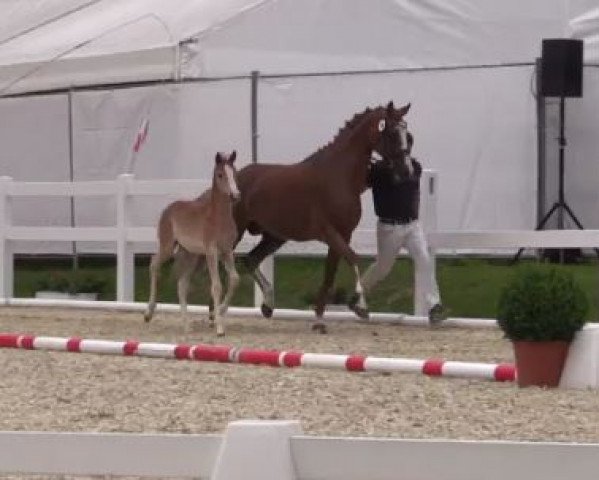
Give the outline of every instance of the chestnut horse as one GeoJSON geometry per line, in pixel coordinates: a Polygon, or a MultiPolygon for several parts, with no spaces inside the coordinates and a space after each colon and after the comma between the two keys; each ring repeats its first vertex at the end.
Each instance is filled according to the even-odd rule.
{"type": "Polygon", "coordinates": [[[358,256],[350,246],[350,239],[361,218],[360,196],[367,188],[367,173],[373,152],[383,157],[396,159],[401,168],[400,175],[408,176],[411,166],[407,152],[407,126],[403,118],[410,108],[409,104],[396,110],[391,101],[386,107],[381,106],[358,113],[341,129],[333,140],[301,162],[289,165],[273,164],[251,164],[238,171],[238,183],[242,199],[233,207],[240,240],[245,231],[262,235],[261,240],[245,259],[246,266],[264,294],[262,312],[267,318],[272,315],[274,306],[273,288],[258,268],[263,259],[276,251],[288,240],[299,241],[318,240],[328,245],[324,279],[316,297],[315,308],[316,318],[311,328],[326,334],[323,316],[327,295],[332,287],[340,258],[346,260],[355,273],[355,290],[358,300],[354,310],[363,318],[369,317],[357,263],[358,256]]]}
{"type": "Polygon", "coordinates": [[[234,201],[239,199],[240,194],[236,182],[237,173],[234,166],[236,151],[228,157],[220,152],[216,154],[212,180],[212,187],[196,199],[188,201],[176,201],[168,205],[161,214],[157,229],[159,245],[158,253],[153,255],[150,266],[151,285],[149,302],[144,317],[146,322],[150,321],[155,310],[158,278],[161,265],[166,261],[180,248],[194,255],[194,260],[177,273],[178,277],[177,289],[185,331],[188,332],[187,309],[187,294],[191,276],[197,263],[197,255],[205,255],[210,277],[212,304],[215,308],[210,320],[216,322],[216,335],[224,335],[224,327],[222,317],[238,284],[239,277],[235,267],[233,250],[238,240],[238,234],[232,211],[234,201]],[[228,289],[221,305],[220,301],[222,290],[218,268],[219,257],[221,258],[228,274],[228,289]]]}

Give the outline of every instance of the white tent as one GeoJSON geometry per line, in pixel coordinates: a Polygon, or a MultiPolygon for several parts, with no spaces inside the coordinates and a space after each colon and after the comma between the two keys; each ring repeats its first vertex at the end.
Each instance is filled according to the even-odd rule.
{"type": "MultiPolygon", "coordinates": [[[[13,97],[0,100],[0,172],[19,179],[55,180],[73,177],[77,180],[113,178],[125,169],[134,133],[143,117],[150,118],[150,136],[134,171],[143,178],[204,178],[215,151],[236,148],[246,163],[251,159],[251,71],[260,71],[258,102],[259,162],[297,162],[331,138],[346,119],[370,104],[413,102],[408,121],[416,139],[415,150],[425,167],[438,170],[440,181],[440,229],[491,229],[532,228],[536,222],[537,131],[533,83],[535,58],[540,56],[541,39],[572,35],[592,46],[597,37],[595,0],[447,0],[168,0],[68,0],[36,1],[0,0],[7,22],[0,26],[0,95],[13,97]]],[[[586,226],[599,227],[598,199],[599,162],[590,156],[598,147],[594,130],[599,114],[591,102],[599,96],[599,70],[586,68],[584,98],[568,102],[568,147],[567,190],[569,201],[586,226]]],[[[28,204],[18,205],[17,215],[23,222],[68,223],[68,204],[45,202],[37,209],[28,204]]],[[[76,206],[77,223],[114,222],[110,206],[86,200],[76,206]]],[[[365,214],[354,241],[363,251],[373,251],[373,218],[369,195],[364,196],[365,214]]],[[[140,208],[139,222],[152,224],[157,214],[157,207],[140,208]]],[[[556,151],[552,124],[548,125],[549,152],[556,151]]]]}

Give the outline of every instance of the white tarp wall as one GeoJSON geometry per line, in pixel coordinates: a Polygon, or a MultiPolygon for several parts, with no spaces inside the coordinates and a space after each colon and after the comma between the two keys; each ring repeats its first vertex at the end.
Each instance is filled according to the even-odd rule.
{"type": "MultiPolygon", "coordinates": [[[[17,180],[38,181],[65,181],[69,179],[69,155],[68,100],[65,95],[45,95],[26,98],[13,98],[0,100],[0,115],[2,119],[0,125],[0,175],[7,175],[17,180]]],[[[25,197],[13,200],[13,220],[15,224],[37,226],[70,225],[70,203],[68,198],[49,198],[39,199],[25,197]]],[[[27,251],[42,252],[46,250],[66,252],[70,251],[70,246],[65,244],[52,246],[45,244],[34,244],[26,243],[19,248],[27,251]]]]}
{"type": "MultiPolygon", "coordinates": [[[[565,129],[566,145],[564,151],[564,185],[566,202],[585,228],[599,228],[599,211],[596,207],[599,203],[599,138],[597,138],[596,128],[599,123],[599,112],[596,107],[599,103],[599,68],[592,66],[585,66],[583,78],[583,98],[565,98],[565,129]]],[[[545,205],[545,211],[549,210],[558,197],[559,127],[559,98],[547,98],[546,103],[547,113],[546,150],[547,170],[547,199],[545,205]]],[[[567,228],[578,228],[565,213],[565,224],[567,228]]],[[[549,228],[555,228],[557,215],[553,214],[548,224],[549,228]]]]}
{"type": "MultiPolygon", "coordinates": [[[[575,15],[571,16],[567,31],[569,36],[584,40],[584,58],[585,66],[583,80],[583,97],[567,99],[565,123],[566,127],[567,147],[565,151],[565,182],[566,200],[584,227],[599,228],[599,188],[599,139],[597,135],[597,127],[599,123],[599,65],[599,9],[596,2],[585,2],[585,8],[579,8],[575,15]]],[[[555,141],[558,125],[556,121],[552,126],[553,151],[557,153],[558,147],[555,141]]]]}
{"type": "MultiPolygon", "coordinates": [[[[368,105],[377,105],[392,99],[398,104],[413,102],[407,118],[415,139],[414,154],[424,166],[439,171],[439,204],[438,221],[440,229],[528,229],[535,219],[534,189],[536,184],[536,136],[534,100],[528,89],[518,89],[518,85],[529,85],[532,66],[460,71],[437,71],[332,77],[317,77],[269,80],[261,81],[260,98],[261,162],[279,162],[302,158],[331,139],[338,128],[357,111],[368,105]]],[[[375,221],[369,191],[363,195],[364,216],[352,243],[368,252],[373,250],[375,221]]]]}
{"type": "MultiPolygon", "coordinates": [[[[414,0],[207,1],[104,0],[31,3],[10,1],[14,22],[0,32],[0,90],[2,94],[128,81],[169,80],[232,76],[241,78],[221,81],[75,91],[71,95],[74,180],[112,179],[125,168],[137,126],[145,115],[150,119],[150,135],[134,169],[141,178],[198,178],[199,190],[205,186],[215,151],[238,149],[241,165],[250,162],[250,70],[260,70],[258,116],[260,162],[296,162],[330,140],[349,117],[363,108],[393,100],[398,104],[412,102],[408,120],[416,140],[415,153],[426,167],[437,170],[439,177],[439,228],[444,229],[507,229],[532,228],[536,222],[536,134],[535,101],[531,91],[534,59],[540,55],[541,38],[562,37],[572,31],[570,20],[597,7],[591,0],[530,0],[526,1],[456,0],[445,2],[414,0]],[[294,76],[303,73],[363,71],[404,68],[396,72],[319,76],[294,76]]],[[[68,94],[0,99],[0,172],[22,180],[65,180],[69,178],[68,94]]],[[[568,101],[568,136],[567,197],[587,227],[599,227],[598,163],[591,157],[599,146],[593,129],[599,119],[593,105],[599,93],[598,69],[586,68],[584,99],[568,101]]],[[[41,202],[17,207],[16,222],[23,224],[70,224],[70,202],[41,202]]],[[[114,208],[105,202],[85,199],[75,205],[75,221],[80,225],[113,223],[114,208]]],[[[368,191],[363,197],[364,217],[353,242],[362,252],[374,250],[372,205],[368,191]]],[[[153,224],[167,199],[139,200],[136,221],[143,225],[153,224]]]]}
{"type": "MultiPolygon", "coordinates": [[[[209,186],[211,170],[216,152],[237,149],[240,167],[250,160],[250,116],[249,85],[248,81],[220,81],[197,84],[174,84],[159,86],[71,93],[73,162],[73,179],[77,181],[114,179],[126,170],[131,160],[133,140],[142,118],[148,117],[150,124],[148,139],[133,164],[133,171],[139,179],[198,178],[198,194],[209,186]]],[[[12,106],[15,112],[6,128],[0,128],[0,142],[19,145],[12,158],[6,157],[7,163],[3,173],[17,180],[38,181],[68,181],[70,177],[68,122],[68,93],[46,96],[5,99],[0,102],[12,106]]],[[[16,199],[13,222],[17,225],[54,225],[67,226],[71,224],[71,206],[69,200],[39,198],[35,199],[16,199]]],[[[104,198],[77,198],[74,205],[74,221],[77,226],[97,226],[114,225],[116,220],[116,204],[104,198]]],[[[137,198],[132,201],[136,209],[131,222],[141,226],[155,225],[161,210],[169,202],[180,196],[137,198]]],[[[19,252],[70,252],[72,247],[65,243],[52,245],[31,242],[19,248],[19,252]]],[[[93,243],[77,244],[78,252],[112,252],[115,246],[93,243]]],[[[146,245],[145,252],[154,247],[146,245]]]]}
{"type": "MultiPolygon", "coordinates": [[[[219,81],[199,84],[178,84],[111,91],[80,92],[73,95],[75,180],[112,179],[125,171],[131,155],[131,145],[141,118],[147,117],[151,125],[148,137],[131,170],[139,179],[153,179],[198,178],[198,194],[209,187],[214,159],[216,151],[228,152],[237,149],[240,167],[249,162],[251,149],[249,85],[247,81],[219,81]]],[[[77,225],[92,225],[100,219],[104,225],[115,224],[115,206],[102,199],[96,201],[79,199],[76,208],[77,225]]],[[[181,196],[164,197],[134,198],[135,213],[130,220],[136,225],[143,226],[157,225],[159,212],[169,202],[181,196]]]]}

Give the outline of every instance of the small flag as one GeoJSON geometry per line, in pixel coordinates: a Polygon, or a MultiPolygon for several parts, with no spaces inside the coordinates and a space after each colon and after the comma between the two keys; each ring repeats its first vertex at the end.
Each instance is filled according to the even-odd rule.
{"type": "Polygon", "coordinates": [[[144,118],[137,133],[133,147],[133,151],[137,154],[140,150],[147,137],[148,132],[149,128],[149,120],[144,118]]]}

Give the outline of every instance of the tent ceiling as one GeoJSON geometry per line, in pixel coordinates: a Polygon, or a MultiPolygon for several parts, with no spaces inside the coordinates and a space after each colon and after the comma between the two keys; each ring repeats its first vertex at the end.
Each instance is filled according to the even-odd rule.
{"type": "Polygon", "coordinates": [[[493,0],[308,0],[74,0],[0,0],[5,22],[0,24],[0,95],[92,85],[196,77],[246,75],[252,70],[279,74],[335,71],[485,65],[531,62],[539,55],[541,38],[563,36],[568,29],[570,16],[584,18],[594,0],[507,0],[500,2],[493,0]],[[197,43],[178,48],[180,42],[196,37],[197,43]]]}
{"type": "Polygon", "coordinates": [[[227,22],[259,6],[269,0],[170,0],[60,0],[23,2],[15,0],[7,0],[11,20],[5,26],[0,25],[0,74],[0,94],[20,93],[32,90],[62,88],[82,85],[173,78],[177,73],[176,45],[190,37],[205,34],[219,28],[227,22]],[[102,67],[102,71],[94,67],[94,61],[102,67]],[[91,68],[92,74],[80,68],[91,68]],[[146,52],[157,52],[154,56],[146,52]]]}

